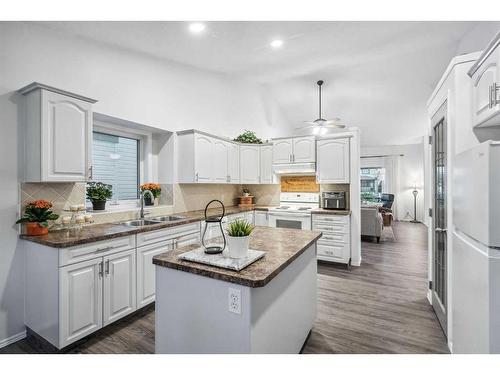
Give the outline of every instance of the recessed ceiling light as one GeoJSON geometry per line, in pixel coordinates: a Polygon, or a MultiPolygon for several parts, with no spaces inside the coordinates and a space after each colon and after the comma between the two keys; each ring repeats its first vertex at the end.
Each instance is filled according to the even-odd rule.
{"type": "Polygon", "coordinates": [[[274,40],[270,43],[271,47],[276,48],[278,48],[282,46],[283,45],[283,41],[278,39],[274,40]]]}
{"type": "Polygon", "coordinates": [[[195,23],[191,23],[189,26],[189,30],[193,33],[198,34],[204,31],[206,27],[205,24],[197,22],[195,23]]]}

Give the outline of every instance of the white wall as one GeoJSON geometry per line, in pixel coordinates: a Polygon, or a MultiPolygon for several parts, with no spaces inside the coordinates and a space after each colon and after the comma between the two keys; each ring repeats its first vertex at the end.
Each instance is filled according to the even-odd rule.
{"type": "Polygon", "coordinates": [[[0,241],[0,343],[5,339],[23,331],[23,252],[18,245],[16,221],[18,196],[18,127],[20,122],[19,95],[15,92],[24,85],[36,81],[100,100],[94,107],[97,112],[164,129],[173,130],[196,128],[224,136],[234,136],[245,129],[255,130],[263,139],[283,135],[284,121],[279,109],[261,87],[226,75],[211,73],[170,62],[156,59],[74,37],[69,37],[33,24],[0,22],[0,120],[2,127],[2,135],[0,139],[0,241]]]}
{"type": "Polygon", "coordinates": [[[424,152],[423,143],[413,144],[395,146],[361,147],[361,166],[374,166],[373,162],[379,159],[382,167],[384,166],[384,158],[374,158],[369,160],[370,165],[367,164],[367,159],[362,158],[368,156],[376,156],[387,155],[394,156],[394,159],[399,159],[399,163],[394,163],[394,175],[389,177],[397,180],[391,185],[395,186],[395,215],[397,220],[412,220],[414,211],[413,188],[415,181],[419,193],[417,197],[417,220],[424,222],[424,152]]]}

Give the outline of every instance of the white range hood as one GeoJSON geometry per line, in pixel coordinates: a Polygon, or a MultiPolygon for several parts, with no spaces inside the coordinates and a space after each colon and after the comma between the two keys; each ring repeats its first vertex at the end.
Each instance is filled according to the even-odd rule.
{"type": "Polygon", "coordinates": [[[280,175],[316,175],[316,163],[290,163],[288,164],[273,164],[273,170],[275,174],[280,175]]]}

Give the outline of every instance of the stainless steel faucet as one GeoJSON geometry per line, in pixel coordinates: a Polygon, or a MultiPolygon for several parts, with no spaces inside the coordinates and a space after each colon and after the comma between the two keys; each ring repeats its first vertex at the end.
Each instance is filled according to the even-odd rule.
{"type": "Polygon", "coordinates": [[[144,195],[145,193],[149,193],[152,199],[154,199],[154,197],[153,193],[149,190],[141,190],[140,193],[140,219],[144,219],[144,195]]]}

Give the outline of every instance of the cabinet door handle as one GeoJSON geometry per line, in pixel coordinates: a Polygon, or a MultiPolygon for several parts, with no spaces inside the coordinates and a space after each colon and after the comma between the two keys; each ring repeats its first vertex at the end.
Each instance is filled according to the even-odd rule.
{"type": "Polygon", "coordinates": [[[495,107],[498,103],[497,96],[497,91],[498,91],[500,87],[497,83],[493,83],[491,90],[491,108],[495,107]]]}
{"type": "Polygon", "coordinates": [[[109,247],[99,248],[94,251],[96,252],[102,252],[110,250],[114,248],[113,246],[107,246],[109,247]]]}
{"type": "Polygon", "coordinates": [[[105,274],[108,275],[109,275],[110,269],[110,260],[108,260],[110,259],[106,260],[106,265],[105,274]]]}
{"type": "Polygon", "coordinates": [[[493,85],[490,85],[488,89],[489,91],[489,99],[488,108],[490,108],[490,110],[493,106],[492,102],[494,101],[492,100],[493,94],[493,85]]]}
{"type": "Polygon", "coordinates": [[[89,175],[88,179],[91,180],[93,179],[93,167],[92,164],[89,168],[89,175]]]}
{"type": "Polygon", "coordinates": [[[102,278],[103,276],[103,262],[101,262],[99,263],[99,267],[98,274],[99,278],[102,278]]]}
{"type": "Polygon", "coordinates": [[[199,176],[198,178],[198,173],[195,173],[195,181],[198,182],[199,176]]]}

